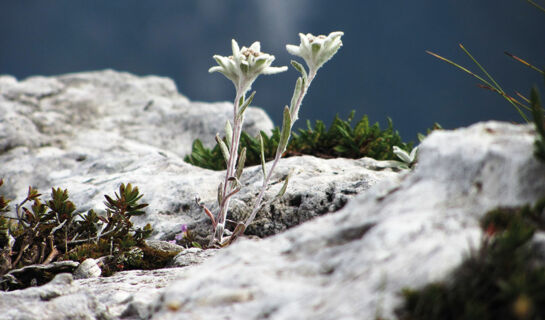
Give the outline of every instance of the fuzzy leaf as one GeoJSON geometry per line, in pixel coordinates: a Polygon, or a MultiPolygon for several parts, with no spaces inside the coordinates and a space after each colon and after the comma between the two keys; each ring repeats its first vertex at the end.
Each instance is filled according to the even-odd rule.
{"type": "Polygon", "coordinates": [[[246,159],[246,147],[244,147],[240,153],[237,165],[237,167],[235,175],[237,179],[240,179],[241,175],[242,175],[246,159]]]}
{"type": "Polygon", "coordinates": [[[221,183],[218,186],[217,197],[218,205],[220,205],[220,207],[223,200],[223,182],[219,182],[221,183]]]}
{"type": "Polygon", "coordinates": [[[255,95],[256,91],[253,91],[246,101],[244,101],[244,102],[240,108],[238,112],[237,116],[240,120],[242,118],[245,111],[248,106],[249,106],[253,99],[255,95]]]}
{"type": "Polygon", "coordinates": [[[277,197],[282,197],[285,193],[286,192],[289,181],[291,174],[292,173],[288,174],[284,181],[283,185],[276,196],[277,197]]]}
{"type": "Polygon", "coordinates": [[[282,129],[278,146],[277,151],[277,153],[283,153],[285,150],[290,136],[291,130],[291,120],[290,111],[288,107],[289,106],[285,106],[283,118],[283,122],[282,129]]]}
{"type": "Polygon", "coordinates": [[[294,90],[291,101],[290,106],[291,117],[293,118],[297,118],[297,115],[295,115],[294,116],[293,111],[298,100],[301,94],[303,87],[303,81],[301,77],[298,77],[294,90]]]}
{"type": "Polygon", "coordinates": [[[229,159],[229,151],[226,145],[223,141],[219,136],[220,135],[216,134],[215,139],[217,143],[220,147],[220,149],[224,158],[226,164],[228,163],[229,159]]]}
{"type": "Polygon", "coordinates": [[[308,81],[308,78],[307,73],[303,65],[298,62],[294,60],[291,60],[291,63],[294,68],[302,74],[303,79],[305,85],[308,81]]]}
{"type": "Polygon", "coordinates": [[[225,133],[226,137],[227,145],[230,151],[231,148],[231,145],[233,133],[233,131],[229,120],[227,120],[225,126],[225,133]]]}

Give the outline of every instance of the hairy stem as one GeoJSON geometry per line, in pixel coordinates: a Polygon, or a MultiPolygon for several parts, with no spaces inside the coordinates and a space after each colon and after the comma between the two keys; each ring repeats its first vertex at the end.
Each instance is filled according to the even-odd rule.
{"type": "MultiPolygon", "coordinates": [[[[283,151],[277,150],[274,160],[270,168],[266,177],[264,177],[262,186],[259,194],[254,204],[254,206],[250,215],[244,224],[246,228],[251,224],[255,217],[261,206],[261,202],[273,172],[278,162],[282,156],[283,151]]],[[[292,112],[291,116],[294,120],[291,125],[295,122],[298,111],[302,103],[304,97],[308,89],[316,74],[316,70],[311,69],[309,73],[308,82],[306,83],[299,96],[292,112]]]]}
{"type": "Polygon", "coordinates": [[[237,90],[233,107],[233,133],[231,143],[229,158],[227,162],[226,174],[223,185],[223,192],[224,198],[220,204],[218,215],[216,220],[217,222],[216,228],[209,242],[209,246],[211,246],[217,241],[221,244],[225,227],[226,217],[230,201],[230,197],[234,194],[233,191],[235,188],[234,184],[229,179],[234,176],[238,154],[238,149],[243,121],[243,117],[238,117],[239,106],[240,98],[245,95],[241,90],[237,90]]]}

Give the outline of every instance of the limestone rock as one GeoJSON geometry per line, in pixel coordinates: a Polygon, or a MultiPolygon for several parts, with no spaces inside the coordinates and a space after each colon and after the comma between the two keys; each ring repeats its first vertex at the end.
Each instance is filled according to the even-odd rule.
{"type": "Polygon", "coordinates": [[[68,319],[81,319],[90,320],[99,319],[103,320],[114,319],[110,311],[83,287],[75,285],[71,274],[61,273],[56,276],[52,281],[45,285],[38,287],[34,287],[22,290],[0,293],[0,320],[23,319],[41,319],[45,320],[68,319]]]}
{"type": "MultiPolygon", "coordinates": [[[[6,180],[0,191],[15,200],[24,198],[29,185],[39,188],[42,193],[47,195],[52,187],[68,188],[70,198],[81,211],[92,209],[99,213],[104,211],[104,194],[112,195],[122,183],[131,183],[139,188],[149,206],[146,215],[133,219],[137,227],[150,223],[154,229],[153,239],[172,240],[182,224],[187,224],[198,240],[207,244],[211,224],[195,201],[198,196],[212,211],[217,212],[217,186],[224,178],[224,173],[194,167],[184,162],[182,156],[188,152],[194,138],[212,142],[216,132],[223,131],[224,124],[232,111],[229,103],[209,104],[190,101],[179,94],[171,80],[157,77],[141,77],[107,70],[98,72],[70,74],[56,77],[35,77],[19,82],[10,77],[0,77],[0,174],[6,180]],[[16,125],[9,114],[18,121],[26,125],[16,125]],[[24,140],[35,135],[37,140],[24,140]]],[[[326,160],[305,156],[281,160],[278,166],[265,200],[271,200],[281,186],[280,180],[292,170],[291,183],[285,196],[265,206],[247,232],[261,237],[273,235],[319,215],[338,210],[352,197],[384,179],[396,179],[398,168],[387,162],[381,162],[370,159],[350,160],[346,159],[326,160]]],[[[247,168],[242,178],[243,190],[233,198],[229,219],[241,222],[248,216],[261,185],[260,167],[247,168]]],[[[246,129],[253,135],[260,129],[267,131],[273,127],[270,120],[260,109],[250,108],[246,118],[246,129]]]]}
{"type": "MultiPolygon", "coordinates": [[[[4,192],[11,196],[18,196],[30,185],[40,188],[48,188],[57,183],[59,178],[77,175],[85,167],[86,172],[119,172],[133,163],[136,157],[157,154],[179,158],[189,153],[194,139],[200,138],[206,146],[214,146],[214,134],[222,132],[226,121],[232,115],[232,103],[216,103],[192,102],[177,92],[176,86],[172,80],[155,76],[139,77],[127,73],[105,70],[101,71],[69,74],[55,77],[32,77],[20,82],[10,76],[0,76],[0,164],[0,176],[5,177],[4,192]],[[98,161],[108,154],[106,162],[98,161]]],[[[268,131],[272,130],[272,122],[262,109],[248,108],[244,130],[254,135],[261,130],[268,131]]]]}
{"type": "Polygon", "coordinates": [[[74,286],[78,287],[79,291],[86,292],[91,296],[95,297],[99,304],[108,306],[109,312],[116,317],[120,317],[126,319],[148,319],[154,311],[150,309],[150,302],[158,298],[162,290],[176,279],[182,278],[186,268],[167,268],[158,270],[136,270],[119,272],[109,277],[94,278],[78,280],[74,281],[74,286]]]}
{"type": "Polygon", "coordinates": [[[80,279],[95,278],[100,276],[102,272],[99,265],[100,263],[97,259],[88,258],[81,262],[74,272],[73,276],[75,280],[76,279],[80,279]]]}
{"type": "MultiPolygon", "coordinates": [[[[181,251],[174,263],[186,267],[147,271],[124,271],[107,278],[72,279],[71,275],[61,274],[46,285],[0,294],[0,319],[107,319],[120,317],[130,319],[225,319],[355,319],[394,318],[392,311],[400,303],[399,291],[405,287],[416,287],[445,277],[480,240],[479,217],[496,206],[516,206],[534,202],[545,194],[545,166],[532,156],[535,131],[530,127],[488,121],[458,130],[433,132],[420,146],[419,162],[413,171],[400,171],[394,163],[371,160],[319,159],[307,156],[280,160],[265,199],[270,201],[280,188],[282,178],[291,171],[292,177],[286,195],[265,205],[247,233],[269,237],[258,241],[242,239],[226,249],[204,251],[193,249],[181,251]]],[[[0,175],[6,182],[0,191],[21,200],[30,184],[45,192],[52,187],[66,187],[79,210],[103,209],[103,194],[114,194],[122,181],[138,186],[149,206],[147,214],[135,220],[138,227],[150,222],[155,230],[154,239],[171,240],[184,223],[201,240],[209,234],[211,225],[193,199],[197,196],[214,211],[217,186],[223,178],[223,173],[194,167],[181,160],[195,137],[201,137],[211,145],[216,131],[221,131],[230,112],[229,104],[197,104],[178,94],[171,80],[155,77],[139,77],[112,71],[102,71],[45,78],[35,77],[20,82],[8,76],[0,77],[0,175]]],[[[247,168],[241,179],[242,191],[233,199],[229,218],[238,221],[245,218],[261,183],[260,167],[247,168]]],[[[270,122],[266,116],[255,115],[254,128],[264,128],[259,119],[270,122]]],[[[535,246],[542,248],[543,236],[535,246]]]]}
{"type": "Polygon", "coordinates": [[[421,144],[420,162],[411,174],[404,176],[401,182],[379,185],[358,197],[337,213],[320,217],[273,237],[256,242],[243,240],[220,252],[196,268],[186,270],[183,280],[177,281],[167,288],[153,304],[154,314],[152,319],[176,319],[197,317],[209,319],[222,319],[227,315],[232,319],[373,319],[377,317],[393,318],[393,310],[400,302],[399,291],[405,287],[416,287],[444,277],[459,264],[471,246],[478,246],[481,235],[478,219],[487,211],[498,206],[516,206],[534,202],[545,194],[545,166],[533,157],[534,130],[529,126],[518,126],[502,123],[488,122],[453,131],[435,132],[421,144]]]}
{"type": "Polygon", "coordinates": [[[177,267],[184,267],[192,265],[196,265],[200,264],[209,258],[215,255],[219,251],[211,249],[209,250],[205,250],[198,248],[189,248],[182,251],[174,257],[172,262],[172,266],[177,267]]]}

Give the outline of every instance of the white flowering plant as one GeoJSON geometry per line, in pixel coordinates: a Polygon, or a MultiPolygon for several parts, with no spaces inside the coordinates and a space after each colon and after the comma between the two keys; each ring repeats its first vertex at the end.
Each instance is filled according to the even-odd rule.
{"type": "Polygon", "coordinates": [[[418,147],[414,147],[411,151],[410,153],[409,153],[402,149],[397,146],[393,146],[393,151],[396,156],[408,167],[409,167],[413,166],[417,159],[417,157],[418,147]]]}
{"type": "MultiPolygon", "coordinates": [[[[287,44],[286,48],[289,53],[303,58],[306,63],[309,72],[299,62],[292,60],[291,64],[302,75],[297,79],[290,105],[285,106],[283,112],[283,122],[279,142],[273,162],[269,169],[266,169],[263,148],[263,141],[260,139],[261,149],[261,165],[263,177],[262,186],[248,218],[243,222],[238,222],[230,236],[225,237],[225,223],[231,197],[240,191],[241,185],[239,180],[243,172],[246,153],[245,147],[239,152],[239,145],[245,111],[254,98],[255,91],[247,95],[254,81],[262,74],[274,74],[286,71],[287,66],[277,67],[271,66],[275,59],[273,55],[261,52],[260,42],[255,42],[249,47],[240,47],[236,41],[232,39],[232,56],[213,55],[218,65],[210,68],[209,72],[219,72],[233,82],[236,91],[233,106],[233,120],[225,123],[225,130],[226,144],[217,133],[216,140],[221,150],[226,163],[226,172],[224,180],[218,185],[218,200],[219,208],[216,215],[202,204],[199,204],[211,220],[212,224],[212,231],[209,247],[216,246],[226,246],[236,240],[252,222],[261,207],[263,198],[273,171],[286,148],[290,137],[293,124],[298,118],[299,109],[311,83],[315,77],[318,70],[329,60],[333,57],[342,45],[341,38],[344,32],[332,32],[327,36],[323,35],[315,36],[311,34],[299,34],[301,42],[298,46],[287,44]]],[[[289,178],[289,174],[280,191],[276,196],[281,196],[285,193],[289,178]]]]}

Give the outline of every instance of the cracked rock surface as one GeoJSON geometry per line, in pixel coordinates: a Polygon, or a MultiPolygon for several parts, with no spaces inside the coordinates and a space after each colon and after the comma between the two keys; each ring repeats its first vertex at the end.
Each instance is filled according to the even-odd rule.
{"type": "MultiPolygon", "coordinates": [[[[147,271],[123,271],[112,276],[74,280],[70,274],[59,274],[46,285],[8,292],[0,292],[0,319],[357,319],[394,318],[393,310],[400,302],[399,290],[445,278],[480,241],[479,217],[499,206],[517,206],[534,202],[545,194],[545,166],[533,157],[534,127],[488,121],[452,131],[435,131],[420,145],[419,162],[413,171],[399,171],[394,163],[365,159],[319,159],[308,156],[288,158],[280,161],[265,199],[272,199],[280,187],[279,181],[291,171],[290,185],[285,196],[265,205],[248,231],[252,234],[267,237],[260,240],[245,238],[221,250],[183,250],[173,261],[172,268],[147,271]]],[[[23,198],[29,184],[38,187],[45,195],[50,187],[68,188],[71,200],[82,210],[103,210],[103,194],[115,192],[121,182],[137,184],[150,208],[136,221],[136,225],[153,224],[155,240],[171,240],[184,222],[199,237],[206,237],[211,225],[193,200],[197,194],[210,209],[215,209],[217,187],[224,173],[194,167],[182,161],[182,156],[188,152],[193,138],[198,137],[212,144],[214,134],[222,129],[230,109],[229,104],[207,104],[191,102],[177,92],[171,80],[155,77],[139,77],[109,70],[45,78],[38,77],[20,81],[8,76],[0,77],[0,175],[6,182],[0,190],[10,198],[23,198]]],[[[236,221],[245,217],[261,183],[260,168],[251,166],[242,176],[243,190],[233,198],[230,218],[236,221]]],[[[255,110],[254,124],[271,121],[261,111],[255,110]]],[[[158,242],[157,246],[175,250],[179,248],[158,242]]]]}
{"type": "MultiPolygon", "coordinates": [[[[217,210],[217,186],[223,180],[224,172],[198,168],[183,162],[183,156],[189,153],[194,139],[199,138],[208,146],[212,146],[215,134],[223,131],[225,122],[232,114],[232,104],[192,102],[178,92],[172,80],[153,76],[139,77],[126,73],[107,70],[63,75],[56,77],[33,77],[19,82],[11,76],[0,76],[0,175],[5,182],[0,191],[11,199],[23,199],[30,184],[47,195],[52,187],[68,189],[70,198],[82,212],[93,208],[96,212],[104,212],[103,194],[113,194],[122,182],[137,185],[144,196],[142,200],[150,204],[146,215],[134,218],[137,226],[152,225],[155,231],[153,239],[172,240],[182,224],[186,224],[203,244],[210,233],[211,223],[194,201],[197,196],[212,210],[217,210]]],[[[272,199],[280,187],[279,181],[291,171],[293,175],[286,195],[263,208],[248,233],[263,237],[278,233],[314,217],[340,209],[348,200],[381,180],[395,178],[398,174],[395,165],[370,159],[350,160],[345,159],[325,160],[306,156],[281,160],[265,199],[272,199]]],[[[229,219],[240,221],[249,215],[253,201],[261,185],[261,172],[256,167],[247,169],[242,178],[243,189],[234,199],[229,219]]],[[[254,136],[259,130],[270,131],[273,123],[261,109],[251,107],[247,112],[244,129],[254,136]]]]}

